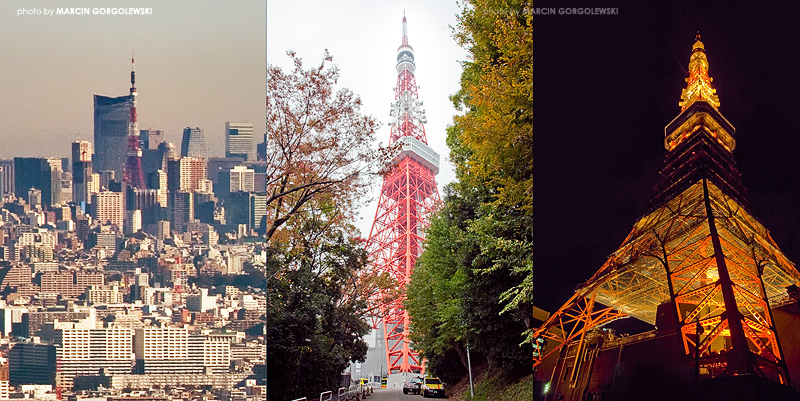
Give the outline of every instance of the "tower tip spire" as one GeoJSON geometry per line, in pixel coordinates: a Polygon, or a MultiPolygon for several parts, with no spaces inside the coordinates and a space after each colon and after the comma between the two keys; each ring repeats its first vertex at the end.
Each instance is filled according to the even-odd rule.
{"type": "Polygon", "coordinates": [[[131,72],[130,77],[131,83],[131,87],[130,91],[131,95],[136,95],[135,80],[135,71],[134,56],[134,52],[132,49],[131,60],[131,72]]]}
{"type": "Polygon", "coordinates": [[[402,44],[407,46],[408,42],[407,31],[407,22],[405,14],[405,9],[403,12],[403,20],[402,18],[403,26],[403,31],[402,44]]]}
{"type": "Polygon", "coordinates": [[[695,39],[697,40],[692,47],[692,53],[690,57],[689,68],[689,77],[686,78],[687,86],[682,92],[679,105],[683,111],[696,101],[704,101],[716,108],[720,106],[719,98],[716,94],[716,90],[712,87],[711,83],[714,79],[709,76],[709,64],[704,49],[704,45],[700,40],[700,34],[698,29],[695,39]]]}

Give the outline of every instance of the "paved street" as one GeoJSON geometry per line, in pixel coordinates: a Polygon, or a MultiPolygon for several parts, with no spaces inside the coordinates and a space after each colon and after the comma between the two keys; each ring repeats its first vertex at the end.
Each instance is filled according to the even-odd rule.
{"type": "Polygon", "coordinates": [[[413,394],[403,394],[402,389],[388,389],[381,389],[377,390],[371,395],[367,397],[366,401],[415,401],[430,400],[434,398],[424,398],[419,395],[413,394]]]}
{"type": "Polygon", "coordinates": [[[428,400],[431,398],[424,398],[419,395],[413,394],[403,394],[402,389],[388,389],[381,389],[377,390],[371,395],[367,397],[366,401],[417,401],[428,400]]]}

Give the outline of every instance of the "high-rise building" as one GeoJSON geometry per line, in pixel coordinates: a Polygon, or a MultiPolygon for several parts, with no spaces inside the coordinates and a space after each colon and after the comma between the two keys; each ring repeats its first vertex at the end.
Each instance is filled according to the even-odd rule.
{"type": "Polygon", "coordinates": [[[206,158],[206,145],[203,130],[197,127],[193,128],[188,127],[184,128],[181,146],[181,156],[186,157],[206,158]]]}
{"type": "Polygon", "coordinates": [[[152,186],[156,189],[158,202],[160,206],[164,208],[168,207],[168,200],[167,177],[167,173],[162,170],[157,170],[153,177],[153,181],[157,183],[157,187],[156,185],[152,186]]]}
{"type": "Polygon", "coordinates": [[[36,188],[30,188],[28,191],[27,198],[26,198],[29,205],[33,208],[37,207],[37,206],[41,207],[42,203],[42,191],[36,188]]]}
{"type": "Polygon", "coordinates": [[[93,171],[92,160],[93,151],[91,142],[85,141],[77,141],[72,143],[72,176],[73,202],[88,202],[90,198],[93,171]]]}
{"type": "Polygon", "coordinates": [[[231,228],[235,228],[239,225],[246,225],[248,231],[265,229],[264,224],[266,213],[266,195],[244,192],[235,192],[230,194],[224,203],[226,216],[226,223],[231,228]]]}
{"type": "Polygon", "coordinates": [[[158,149],[159,145],[165,141],[163,131],[159,130],[145,129],[147,130],[140,130],[140,142],[142,150],[153,150],[158,149]]]}
{"type": "Polygon", "coordinates": [[[187,223],[191,222],[194,218],[194,199],[192,191],[180,190],[172,193],[172,210],[171,217],[172,229],[178,232],[185,232],[187,223]]]}
{"type": "Polygon", "coordinates": [[[117,176],[115,171],[110,170],[97,171],[98,177],[98,183],[99,187],[98,191],[102,189],[109,190],[111,187],[112,182],[117,180],[117,176]]]}
{"type": "Polygon", "coordinates": [[[73,176],[71,171],[62,171],[61,176],[61,181],[60,190],[61,188],[60,197],[60,204],[62,205],[67,204],[73,201],[73,176]]]}
{"type": "Polygon", "coordinates": [[[196,157],[182,157],[179,162],[179,171],[180,181],[179,190],[195,191],[199,191],[206,185],[204,182],[207,177],[207,165],[205,159],[196,157]]]}
{"type": "Polygon", "coordinates": [[[124,212],[124,202],[123,193],[119,192],[102,191],[97,193],[92,194],[91,201],[93,213],[93,218],[103,224],[112,224],[117,226],[120,230],[123,228],[124,212]]]}
{"type": "Polygon", "coordinates": [[[229,171],[229,184],[230,182],[229,191],[232,192],[252,192],[254,189],[254,170],[241,166],[237,166],[229,171]]]}
{"type": "Polygon", "coordinates": [[[26,384],[48,384],[55,385],[56,365],[56,347],[53,345],[32,342],[28,343],[19,343],[15,344],[10,348],[8,356],[9,364],[10,383],[13,385],[26,384]]]}
{"type": "Polygon", "coordinates": [[[94,154],[93,150],[92,143],[88,141],[76,141],[72,143],[71,153],[73,165],[76,162],[91,162],[93,154],[94,154]]]}
{"type": "Polygon", "coordinates": [[[15,193],[14,180],[14,160],[0,160],[0,196],[6,194],[10,194],[15,193]]]}
{"type": "Polygon", "coordinates": [[[49,164],[50,176],[50,203],[44,203],[48,206],[56,206],[62,204],[61,198],[62,188],[62,162],[61,158],[48,158],[47,163],[49,164]]]}
{"type": "Polygon", "coordinates": [[[245,166],[235,166],[229,170],[223,171],[219,174],[218,183],[215,192],[220,198],[225,198],[229,193],[236,192],[254,192],[254,187],[255,171],[245,166]]]}
{"type": "Polygon", "coordinates": [[[207,178],[211,180],[216,186],[219,181],[219,174],[223,171],[228,170],[238,165],[242,165],[246,161],[240,157],[234,157],[230,158],[209,158],[207,165],[207,178]]]}
{"type": "Polygon", "coordinates": [[[125,214],[124,227],[124,234],[129,235],[134,234],[141,230],[143,226],[142,210],[126,210],[125,214]]]}
{"type": "Polygon", "coordinates": [[[161,204],[159,202],[159,190],[153,189],[144,189],[128,187],[126,190],[126,211],[133,211],[140,210],[140,214],[141,226],[143,227],[156,222],[163,217],[161,204]]]}
{"type": "Polygon", "coordinates": [[[226,373],[230,364],[230,340],[199,334],[190,334],[187,329],[177,328],[148,328],[137,328],[134,335],[133,348],[136,360],[134,372],[141,374],[159,374],[202,373],[206,370],[216,373],[226,373]]]}
{"type": "Polygon", "coordinates": [[[167,155],[172,152],[174,152],[174,145],[167,142],[162,142],[154,149],[143,149],[142,166],[143,174],[148,177],[157,171],[162,170],[166,171],[167,155]]]}
{"type": "Polygon", "coordinates": [[[94,94],[94,142],[95,154],[93,159],[95,171],[114,171],[116,177],[122,178],[127,155],[128,143],[127,139],[131,114],[130,110],[134,105],[134,96],[130,95],[112,98],[94,94]]]}
{"type": "Polygon", "coordinates": [[[267,136],[265,132],[263,142],[257,144],[257,160],[261,161],[265,161],[266,159],[266,154],[267,136]]]}
{"type": "Polygon", "coordinates": [[[253,123],[248,123],[225,122],[226,130],[225,134],[226,144],[226,157],[241,157],[246,160],[255,160],[253,134],[253,123]]]}
{"type": "Polygon", "coordinates": [[[29,189],[34,188],[41,190],[41,200],[43,205],[47,206],[59,203],[61,187],[61,163],[60,159],[52,159],[57,161],[52,163],[47,158],[18,158],[14,158],[15,184],[15,195],[19,198],[26,198],[29,189]]]}
{"type": "Polygon", "coordinates": [[[106,375],[115,375],[130,374],[132,367],[131,354],[133,347],[133,330],[129,328],[117,327],[94,329],[70,328],[56,330],[54,343],[58,345],[56,352],[58,363],[58,385],[64,389],[71,389],[76,376],[97,376],[102,369],[106,375]]]}

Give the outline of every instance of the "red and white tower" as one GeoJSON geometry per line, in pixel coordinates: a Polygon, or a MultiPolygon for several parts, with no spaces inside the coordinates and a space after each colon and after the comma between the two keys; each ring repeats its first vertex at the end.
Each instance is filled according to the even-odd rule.
{"type": "Polygon", "coordinates": [[[124,182],[130,186],[140,188],[145,188],[144,179],[141,166],[142,151],[139,145],[139,133],[136,108],[136,100],[137,92],[135,86],[135,76],[134,59],[132,56],[131,84],[130,95],[132,98],[132,104],[130,110],[130,116],[128,124],[128,149],[126,153],[127,158],[124,170],[124,182]]]}
{"type": "Polygon", "coordinates": [[[387,273],[396,283],[397,291],[387,291],[374,297],[379,302],[377,308],[382,325],[374,318],[373,328],[377,329],[382,326],[384,333],[388,372],[422,372],[423,366],[417,352],[411,349],[409,339],[409,316],[404,306],[405,292],[416,262],[422,251],[424,237],[423,228],[427,226],[429,216],[440,200],[434,176],[439,172],[439,154],[427,145],[424,126],[426,119],[418,93],[414,74],[415,68],[413,49],[408,45],[406,19],[404,15],[402,43],[397,52],[397,85],[395,89],[395,101],[391,106],[392,117],[390,143],[400,146],[400,152],[387,168],[388,173],[383,184],[376,214],[370,233],[367,246],[374,272],[387,273]]]}

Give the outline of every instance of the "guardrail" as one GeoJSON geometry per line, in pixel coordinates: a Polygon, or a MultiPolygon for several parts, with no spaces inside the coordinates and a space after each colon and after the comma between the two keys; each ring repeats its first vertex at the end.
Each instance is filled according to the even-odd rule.
{"type": "MultiPolygon", "coordinates": [[[[365,400],[367,396],[371,395],[374,391],[376,387],[380,385],[379,383],[368,383],[365,385],[352,385],[348,388],[342,387],[337,390],[336,401],[352,401],[365,400]]],[[[326,391],[319,394],[319,401],[333,401],[333,391],[326,391]]],[[[290,401],[308,401],[307,397],[303,397],[290,401]]]]}

